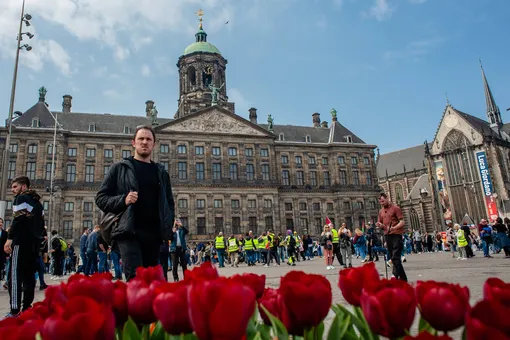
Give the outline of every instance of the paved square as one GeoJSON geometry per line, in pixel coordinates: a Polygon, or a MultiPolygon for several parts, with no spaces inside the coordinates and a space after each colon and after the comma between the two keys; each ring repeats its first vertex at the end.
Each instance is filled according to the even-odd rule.
{"type": "MultiPolygon", "coordinates": [[[[471,294],[471,300],[472,304],[481,298],[483,284],[488,277],[498,277],[505,281],[510,283],[510,259],[506,259],[503,255],[497,254],[491,259],[484,258],[482,252],[476,252],[476,256],[466,261],[460,261],[452,258],[450,253],[427,253],[419,255],[410,255],[404,264],[409,280],[413,282],[420,280],[430,280],[443,281],[465,285],[469,287],[471,294]]],[[[310,261],[298,262],[294,268],[285,264],[265,268],[260,265],[253,267],[247,267],[244,263],[238,268],[227,267],[220,269],[220,274],[228,276],[245,272],[250,272],[266,275],[266,286],[277,288],[281,277],[291,270],[302,270],[309,273],[323,274],[331,281],[333,295],[333,302],[346,304],[337,285],[340,266],[336,266],[334,270],[326,270],[324,260],[317,257],[310,261]]],[[[0,294],[0,312],[3,316],[9,312],[8,303],[8,291],[1,289],[0,294]]],[[[385,272],[383,261],[376,262],[379,271],[383,276],[385,272]]],[[[44,296],[43,292],[36,290],[36,301],[40,301],[44,296]]],[[[353,266],[361,265],[360,259],[353,259],[353,266]]],[[[57,284],[61,281],[53,281],[48,278],[47,284],[57,284]]],[[[391,268],[388,268],[388,274],[391,275],[391,268]]]]}

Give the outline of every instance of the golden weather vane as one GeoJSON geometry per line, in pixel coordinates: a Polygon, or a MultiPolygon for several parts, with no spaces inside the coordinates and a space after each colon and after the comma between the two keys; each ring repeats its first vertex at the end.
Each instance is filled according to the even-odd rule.
{"type": "Polygon", "coordinates": [[[200,9],[195,13],[199,18],[199,28],[202,29],[202,20],[203,22],[202,16],[204,15],[204,11],[201,9],[200,9]]]}

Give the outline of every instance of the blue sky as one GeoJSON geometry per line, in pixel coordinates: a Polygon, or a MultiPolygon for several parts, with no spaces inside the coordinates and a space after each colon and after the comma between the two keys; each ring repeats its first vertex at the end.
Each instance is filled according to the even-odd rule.
{"type": "MultiPolygon", "coordinates": [[[[485,118],[485,104],[478,58],[482,59],[485,71],[505,122],[510,120],[505,108],[510,107],[510,75],[508,42],[510,2],[504,0],[206,0],[27,0],[26,9],[33,17],[32,26],[26,29],[36,34],[31,52],[22,52],[15,110],[25,111],[38,100],[37,89],[43,85],[48,89],[47,101],[52,109],[61,109],[62,94],[73,95],[73,111],[143,115],[146,99],[155,100],[160,116],[174,117],[178,93],[177,60],[187,45],[193,42],[198,23],[194,13],[201,7],[204,11],[204,28],[208,34],[208,41],[216,45],[229,62],[227,66],[227,88],[230,99],[236,102],[236,113],[247,118],[250,105],[258,109],[259,123],[271,113],[276,124],[312,125],[312,112],[320,112],[322,120],[332,121],[329,112],[333,106],[338,112],[339,121],[368,143],[378,145],[383,153],[419,144],[433,138],[446,103],[445,94],[457,109],[485,118]]],[[[9,102],[20,0],[1,0],[0,6],[0,117],[7,117],[9,102]]]]}

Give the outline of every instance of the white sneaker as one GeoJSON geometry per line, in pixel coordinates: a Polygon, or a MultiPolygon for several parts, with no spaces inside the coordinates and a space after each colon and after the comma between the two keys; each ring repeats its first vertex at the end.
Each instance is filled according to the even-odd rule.
{"type": "Polygon", "coordinates": [[[263,266],[266,268],[270,267],[266,264],[263,266]]]}
{"type": "Polygon", "coordinates": [[[329,270],[332,268],[330,266],[326,266],[326,269],[329,270]]]}
{"type": "Polygon", "coordinates": [[[463,258],[465,257],[461,258],[461,260],[467,260],[467,258],[463,258]]]}

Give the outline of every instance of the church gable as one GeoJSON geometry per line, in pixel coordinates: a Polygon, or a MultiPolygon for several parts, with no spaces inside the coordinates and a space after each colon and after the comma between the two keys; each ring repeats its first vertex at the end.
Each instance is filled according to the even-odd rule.
{"type": "Polygon", "coordinates": [[[441,120],[431,147],[431,154],[436,155],[445,151],[446,144],[450,145],[453,140],[458,140],[463,143],[464,138],[459,138],[464,135],[467,145],[478,145],[483,143],[483,139],[477,125],[468,119],[473,116],[467,117],[449,105],[448,105],[441,120]]]}
{"type": "Polygon", "coordinates": [[[214,134],[231,134],[266,137],[274,137],[272,133],[254,124],[219,107],[211,107],[182,118],[176,119],[164,125],[160,126],[158,130],[162,132],[167,131],[214,134]]]}

